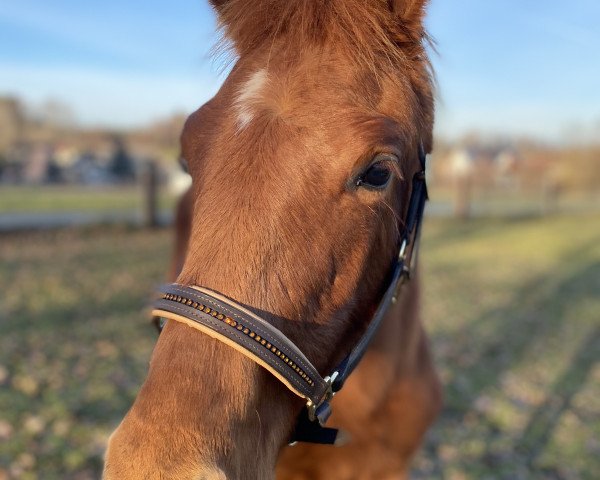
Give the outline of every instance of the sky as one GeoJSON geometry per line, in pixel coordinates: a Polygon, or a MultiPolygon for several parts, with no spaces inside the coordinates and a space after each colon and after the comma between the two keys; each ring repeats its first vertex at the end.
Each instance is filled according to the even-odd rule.
{"type": "MultiPolygon", "coordinates": [[[[223,80],[222,62],[212,59],[210,51],[217,38],[214,16],[206,0],[51,0],[0,0],[0,95],[17,95],[34,107],[52,99],[69,104],[81,124],[116,127],[140,126],[176,112],[191,112],[215,94],[223,80]]],[[[437,43],[437,53],[431,54],[439,85],[436,132],[448,138],[458,138],[471,132],[503,136],[530,136],[549,141],[560,141],[570,136],[591,137],[600,134],[600,0],[430,0],[427,28],[437,43]]]]}

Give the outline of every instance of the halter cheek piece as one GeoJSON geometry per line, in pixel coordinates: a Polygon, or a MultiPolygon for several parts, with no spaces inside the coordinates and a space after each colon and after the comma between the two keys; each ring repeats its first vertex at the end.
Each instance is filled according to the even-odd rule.
{"type": "MultiPolygon", "coordinates": [[[[295,394],[306,400],[306,407],[300,415],[290,443],[303,442],[334,444],[338,436],[338,430],[324,426],[331,413],[330,403],[362,358],[389,308],[396,300],[401,286],[409,277],[417,246],[427,193],[425,178],[425,166],[426,154],[420,146],[419,155],[421,170],[412,178],[412,188],[406,220],[389,284],[366,331],[358,343],[330,375],[323,377],[294,343],[275,327],[237,303],[206,288],[171,284],[162,287],[159,291],[159,296],[153,305],[152,316],[184,323],[226,344],[249,358],[267,370],[295,394]]],[[[157,323],[160,331],[162,325],[157,323]]]]}

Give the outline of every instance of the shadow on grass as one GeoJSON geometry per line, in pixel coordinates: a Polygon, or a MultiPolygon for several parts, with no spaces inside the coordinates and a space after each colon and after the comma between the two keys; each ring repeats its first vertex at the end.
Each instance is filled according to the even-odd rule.
{"type": "Polygon", "coordinates": [[[438,228],[434,228],[434,233],[427,229],[427,233],[423,238],[424,246],[428,249],[434,249],[449,243],[463,240],[467,238],[483,237],[491,233],[514,227],[517,224],[527,224],[533,221],[541,221],[544,217],[537,215],[531,215],[527,216],[519,215],[514,215],[510,216],[477,218],[479,219],[462,220],[454,218],[442,219],[436,219],[435,223],[438,228]]]}
{"type": "Polygon", "coordinates": [[[515,449],[526,454],[528,465],[533,468],[538,457],[550,440],[562,413],[566,411],[571,405],[572,399],[585,384],[594,364],[598,362],[600,349],[600,328],[597,327],[580,345],[577,354],[569,366],[553,385],[547,399],[533,412],[515,449]]]}
{"type": "MultiPolygon", "coordinates": [[[[545,275],[535,278],[517,289],[516,293],[506,304],[485,312],[478,318],[470,323],[467,342],[471,345],[474,338],[478,342],[473,349],[474,351],[462,367],[456,367],[454,371],[467,378],[476,379],[476,384],[472,391],[458,391],[463,411],[468,409],[470,403],[476,399],[480,392],[493,385],[501,375],[513,365],[519,362],[526,353],[531,342],[543,336],[552,336],[561,326],[568,308],[575,303],[597,295],[597,278],[600,278],[600,264],[581,265],[582,261],[590,258],[590,251],[597,246],[597,240],[570,251],[563,257],[565,268],[559,273],[549,277],[545,275]]],[[[453,393],[454,386],[451,381],[448,393],[453,393]]]]}
{"type": "MultiPolygon", "coordinates": [[[[466,417],[475,418],[476,429],[476,434],[485,434],[486,453],[482,457],[476,454],[469,459],[467,454],[458,461],[466,470],[475,474],[475,478],[482,474],[478,469],[497,472],[496,478],[526,478],[499,472],[507,463],[507,452],[512,449],[520,454],[509,462],[522,462],[518,467],[533,472],[536,460],[548,444],[562,412],[569,407],[572,399],[583,387],[594,362],[598,361],[600,354],[600,332],[597,328],[579,347],[579,351],[563,375],[554,382],[549,400],[535,409],[526,422],[522,437],[516,440],[492,419],[478,411],[476,402],[483,393],[495,388],[502,390],[501,380],[504,375],[526,359],[533,349],[539,350],[542,344],[559,338],[567,320],[569,311],[577,304],[597,297],[600,277],[600,262],[589,263],[600,240],[595,239],[585,244],[574,247],[561,258],[563,268],[548,275],[542,275],[520,286],[515,283],[515,292],[509,301],[485,312],[469,324],[468,331],[457,332],[457,339],[452,339],[451,351],[444,360],[452,365],[452,376],[446,387],[446,405],[438,426],[444,434],[452,437],[456,428],[464,428],[463,423],[466,417]],[[492,441],[501,437],[503,445],[498,448],[490,448],[492,441]],[[483,462],[481,467],[473,466],[473,461],[483,462]]],[[[430,455],[437,458],[440,453],[435,442],[427,446],[430,455]]],[[[443,478],[444,467],[437,461],[436,474],[443,478]]],[[[540,350],[551,358],[553,352],[544,345],[540,350]]],[[[558,473],[548,472],[550,476],[545,478],[562,478],[558,473]]],[[[449,340],[434,336],[436,343],[449,340]]]]}

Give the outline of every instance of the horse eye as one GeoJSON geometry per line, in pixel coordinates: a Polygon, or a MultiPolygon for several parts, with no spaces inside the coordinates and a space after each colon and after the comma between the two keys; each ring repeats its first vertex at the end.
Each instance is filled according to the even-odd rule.
{"type": "Polygon", "coordinates": [[[380,161],[372,164],[358,179],[356,185],[380,189],[387,185],[391,177],[391,171],[386,162],[380,161]]]}

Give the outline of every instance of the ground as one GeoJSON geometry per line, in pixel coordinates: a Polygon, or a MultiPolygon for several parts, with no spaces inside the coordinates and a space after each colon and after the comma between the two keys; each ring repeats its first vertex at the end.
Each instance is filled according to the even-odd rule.
{"type": "MultiPolygon", "coordinates": [[[[600,215],[509,220],[479,220],[465,223],[436,219],[425,223],[421,260],[425,282],[425,316],[437,362],[445,387],[445,408],[415,463],[415,478],[466,479],[596,479],[600,465],[600,215]]],[[[145,373],[156,335],[148,324],[147,303],[151,291],[162,279],[168,263],[171,239],[168,230],[154,231],[109,227],[0,236],[0,479],[91,479],[99,476],[106,439],[133,400],[145,373]]]]}
{"type": "MultiPolygon", "coordinates": [[[[4,213],[14,214],[23,213],[46,213],[75,212],[79,213],[124,211],[141,209],[144,203],[144,193],[141,185],[111,186],[75,186],[71,185],[39,186],[14,186],[2,185],[0,192],[0,215],[4,213]]],[[[166,189],[162,188],[159,195],[159,209],[171,208],[174,204],[176,197],[166,189]]]]}

